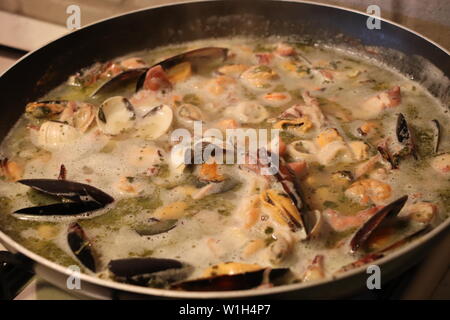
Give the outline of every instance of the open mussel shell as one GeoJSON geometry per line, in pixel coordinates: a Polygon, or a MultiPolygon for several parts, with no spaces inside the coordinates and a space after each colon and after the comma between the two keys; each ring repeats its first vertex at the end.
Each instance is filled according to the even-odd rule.
{"type": "Polygon", "coordinates": [[[392,169],[398,169],[398,158],[395,158],[390,152],[386,143],[382,143],[384,144],[378,146],[377,149],[382,158],[388,162],[391,166],[392,169]]]}
{"type": "Polygon", "coordinates": [[[305,220],[307,209],[303,196],[299,179],[297,179],[294,172],[285,164],[284,159],[280,158],[279,170],[275,175],[275,177],[281,185],[292,201],[297,209],[299,213],[299,231],[301,235],[301,239],[305,239],[309,236],[308,231],[305,225],[305,220]]]}
{"type": "Polygon", "coordinates": [[[398,199],[383,207],[364,223],[356,233],[353,237],[350,242],[351,251],[355,252],[362,247],[363,247],[371,235],[380,225],[387,217],[395,217],[401,210],[405,204],[408,199],[408,195],[406,195],[398,199]]]}
{"type": "Polygon", "coordinates": [[[382,258],[389,252],[398,248],[408,243],[420,235],[425,233],[430,229],[430,225],[425,225],[408,235],[380,250],[368,254],[355,261],[344,266],[339,269],[336,273],[340,273],[344,272],[366,265],[382,258]]]}
{"type": "Polygon", "coordinates": [[[87,202],[90,201],[96,202],[104,206],[115,201],[112,197],[99,189],[89,185],[67,180],[49,179],[23,179],[23,180],[16,181],[20,183],[28,186],[36,190],[52,195],[80,202],[81,201],[87,202]]]}
{"type": "Polygon", "coordinates": [[[91,247],[91,243],[85,233],[81,226],[77,223],[71,223],[68,229],[67,240],[70,248],[73,253],[82,264],[91,271],[96,272],[96,260],[93,251],[91,247]]]}
{"type": "Polygon", "coordinates": [[[228,52],[228,48],[212,47],[205,47],[185,52],[175,56],[171,57],[160,62],[154,65],[160,65],[166,70],[170,68],[183,62],[190,62],[194,69],[200,67],[205,64],[210,64],[216,62],[221,62],[225,61],[228,52]]]}
{"type": "Polygon", "coordinates": [[[271,215],[277,223],[288,226],[293,232],[297,231],[300,228],[302,228],[302,224],[300,214],[297,208],[287,193],[278,190],[272,189],[267,189],[262,193],[261,197],[263,206],[267,208],[271,214],[271,215]]]}
{"type": "Polygon", "coordinates": [[[91,97],[94,97],[98,95],[104,95],[110,92],[113,92],[119,89],[123,89],[129,84],[134,83],[149,69],[145,67],[143,68],[129,69],[124,71],[113,77],[104,83],[99,87],[91,93],[91,97]]]}
{"type": "Polygon", "coordinates": [[[183,268],[185,264],[177,260],[171,259],[155,258],[149,257],[147,258],[129,258],[113,260],[109,262],[108,267],[109,271],[116,277],[123,278],[128,278],[132,277],[146,274],[150,274],[171,269],[178,269],[183,268]]]}
{"type": "Polygon", "coordinates": [[[243,273],[221,275],[185,281],[176,283],[171,286],[171,289],[190,291],[220,291],[245,290],[255,288],[264,283],[266,277],[269,282],[273,284],[277,284],[279,280],[289,272],[289,269],[285,268],[280,268],[274,269],[267,268],[243,273]]]}
{"type": "Polygon", "coordinates": [[[171,283],[179,282],[187,278],[191,274],[193,270],[193,266],[186,265],[181,268],[173,269],[169,269],[161,271],[145,274],[136,275],[131,277],[124,278],[116,277],[116,281],[124,282],[135,285],[151,287],[156,288],[165,288],[169,287],[171,283]]]}

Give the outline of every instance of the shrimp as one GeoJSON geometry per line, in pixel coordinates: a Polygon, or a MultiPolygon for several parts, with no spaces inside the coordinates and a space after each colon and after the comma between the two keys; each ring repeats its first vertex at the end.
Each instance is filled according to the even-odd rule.
{"type": "Polygon", "coordinates": [[[375,118],[383,111],[386,109],[391,108],[398,106],[401,102],[401,91],[399,86],[396,86],[388,90],[380,93],[370,98],[363,103],[361,107],[364,111],[361,115],[368,119],[375,118]]]}
{"type": "Polygon", "coordinates": [[[363,205],[367,204],[371,201],[377,204],[382,202],[391,197],[392,189],[389,184],[387,184],[378,180],[368,178],[358,181],[354,183],[345,191],[345,195],[349,198],[363,205]]]}
{"type": "Polygon", "coordinates": [[[285,43],[279,43],[275,51],[276,53],[277,54],[284,57],[291,56],[295,55],[296,53],[295,49],[292,46],[285,43]]]}
{"type": "Polygon", "coordinates": [[[17,162],[8,160],[8,158],[6,158],[2,160],[1,159],[0,164],[1,169],[0,171],[1,175],[7,179],[9,181],[16,181],[21,179],[24,171],[21,165],[20,166],[17,162]]]}
{"type": "Polygon", "coordinates": [[[293,162],[287,163],[287,167],[294,173],[297,178],[304,176],[306,174],[307,166],[307,162],[305,161],[295,161],[297,162],[293,162]]]}
{"type": "Polygon", "coordinates": [[[248,230],[249,229],[255,225],[259,220],[261,212],[260,207],[260,199],[258,195],[256,195],[249,197],[249,198],[245,205],[243,212],[245,212],[245,221],[244,228],[248,230]]]}
{"type": "Polygon", "coordinates": [[[268,105],[272,107],[277,107],[285,104],[291,101],[291,97],[289,93],[285,92],[269,92],[271,93],[264,94],[261,98],[261,100],[265,102],[268,105]]]}
{"type": "Polygon", "coordinates": [[[238,122],[234,119],[230,119],[223,119],[216,123],[215,127],[216,127],[221,130],[232,129],[237,129],[239,126],[238,122]]]}
{"type": "Polygon", "coordinates": [[[326,220],[333,230],[340,232],[353,228],[356,228],[360,226],[366,221],[382,207],[374,207],[360,211],[354,215],[344,215],[335,210],[327,208],[323,213],[326,220]]]}
{"type": "Polygon", "coordinates": [[[241,254],[244,259],[248,259],[250,257],[254,255],[259,251],[264,248],[265,248],[265,241],[262,239],[255,239],[257,240],[252,240],[247,244],[243,250],[242,254],[241,254]]]}
{"type": "Polygon", "coordinates": [[[162,90],[167,89],[171,89],[172,85],[168,78],[167,74],[166,73],[163,68],[159,65],[156,66],[148,70],[145,79],[143,86],[144,89],[154,91],[162,90]]]}
{"type": "Polygon", "coordinates": [[[429,202],[417,202],[406,207],[404,211],[405,211],[405,216],[409,217],[413,221],[426,224],[431,222],[436,215],[439,208],[434,204],[429,202]]]}
{"type": "Polygon", "coordinates": [[[225,180],[225,177],[219,172],[219,168],[217,164],[218,163],[212,162],[214,163],[205,163],[201,164],[199,172],[200,179],[203,180],[211,182],[220,182],[225,180]]]}
{"type": "Polygon", "coordinates": [[[374,132],[379,127],[377,123],[374,121],[366,121],[360,126],[357,129],[360,134],[364,136],[371,136],[374,132]]]}
{"type": "Polygon", "coordinates": [[[382,155],[378,154],[361,163],[356,166],[354,172],[354,177],[357,179],[365,174],[366,174],[374,169],[376,164],[382,160],[381,156],[382,155]]]}
{"type": "Polygon", "coordinates": [[[138,194],[141,190],[142,192],[142,187],[140,183],[137,183],[133,182],[134,178],[130,177],[126,177],[124,176],[119,179],[119,180],[115,185],[116,189],[121,193],[130,194],[138,194]]]}
{"type": "Polygon", "coordinates": [[[255,54],[258,60],[258,63],[262,65],[267,65],[271,63],[273,59],[273,55],[270,53],[257,53],[255,54]]]}
{"type": "Polygon", "coordinates": [[[231,77],[227,76],[220,76],[212,80],[211,79],[207,85],[207,88],[210,93],[216,96],[223,94],[227,88],[231,85],[235,83],[235,79],[231,77]]]}

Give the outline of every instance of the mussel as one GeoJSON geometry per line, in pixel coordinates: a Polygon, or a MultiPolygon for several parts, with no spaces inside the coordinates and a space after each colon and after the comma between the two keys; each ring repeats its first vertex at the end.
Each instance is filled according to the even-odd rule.
{"type": "Polygon", "coordinates": [[[138,80],[141,76],[147,72],[148,68],[144,67],[145,68],[139,68],[126,70],[113,77],[104,83],[102,85],[92,92],[91,97],[94,97],[100,94],[105,94],[108,92],[112,92],[117,89],[125,87],[128,83],[132,83],[138,80]]]}
{"type": "MultiPolygon", "coordinates": [[[[146,82],[156,79],[159,82],[163,81],[166,84],[162,87],[166,87],[171,83],[167,81],[176,81],[176,76],[171,75],[170,68],[178,68],[177,73],[185,73],[185,70],[191,70],[198,71],[202,66],[211,64],[211,62],[218,61],[223,62],[227,56],[228,49],[215,47],[206,47],[182,53],[159,62],[150,67],[144,67],[128,69],[112,77],[92,93],[91,96],[95,96],[100,94],[104,94],[111,91],[119,86],[123,86],[126,83],[136,82],[136,91],[142,90],[146,82]],[[160,76],[162,71],[165,76],[160,76]],[[183,69],[178,66],[182,65],[183,63],[183,69]],[[152,70],[151,74],[148,73],[152,70]]],[[[161,86],[158,84],[158,89],[161,86]]]]}
{"type": "Polygon", "coordinates": [[[169,269],[180,269],[183,265],[180,261],[172,259],[148,258],[127,258],[125,259],[119,259],[110,261],[108,265],[108,269],[117,277],[130,277],[142,274],[152,273],[169,269]]]}
{"type": "Polygon", "coordinates": [[[47,205],[24,208],[15,211],[14,213],[19,214],[33,215],[40,216],[46,216],[69,215],[75,215],[83,213],[97,210],[105,206],[95,201],[83,201],[81,202],[66,202],[47,205]]]}
{"type": "Polygon", "coordinates": [[[91,246],[91,243],[81,226],[75,222],[69,225],[68,230],[67,238],[68,244],[70,248],[73,253],[82,264],[91,271],[96,272],[97,268],[95,255],[91,246]]]}
{"type": "Polygon", "coordinates": [[[377,150],[383,159],[389,163],[392,169],[398,169],[398,158],[394,157],[390,151],[387,144],[387,142],[386,140],[377,146],[377,150]]]}
{"type": "Polygon", "coordinates": [[[372,234],[381,224],[386,218],[391,217],[395,217],[401,210],[405,204],[408,199],[408,195],[406,195],[398,199],[385,206],[378,211],[370,218],[363,224],[353,237],[350,242],[351,251],[355,252],[366,244],[367,241],[372,234]]]}
{"type": "Polygon", "coordinates": [[[411,241],[418,236],[428,231],[429,229],[429,225],[423,225],[422,227],[401,239],[395,242],[380,250],[365,255],[357,260],[346,265],[340,268],[336,273],[339,273],[348,271],[373,262],[382,258],[389,252],[411,241]]]}
{"type": "Polygon", "coordinates": [[[276,123],[272,126],[276,129],[285,130],[294,134],[302,136],[304,134],[310,129],[311,129],[313,125],[311,121],[306,117],[299,117],[301,118],[292,119],[281,120],[276,123]]]}
{"type": "Polygon", "coordinates": [[[225,274],[207,277],[175,283],[171,286],[171,289],[190,291],[219,291],[242,290],[252,289],[265,284],[277,284],[290,270],[286,268],[278,268],[274,269],[268,268],[261,268],[260,270],[231,274],[225,274]]]}
{"type": "Polygon", "coordinates": [[[95,111],[96,107],[92,104],[80,101],[58,100],[51,100],[49,101],[41,101],[28,103],[26,106],[26,113],[37,119],[57,120],[60,123],[62,123],[71,127],[82,133],[84,133],[90,126],[95,116],[95,111]]]}
{"type": "Polygon", "coordinates": [[[92,186],[72,181],[56,179],[26,179],[17,181],[38,191],[65,199],[71,200],[73,202],[64,202],[43,206],[39,206],[20,209],[13,213],[32,215],[73,215],[100,209],[113,202],[113,198],[104,192],[92,186]]]}
{"type": "Polygon", "coordinates": [[[191,50],[169,58],[162,61],[154,65],[160,65],[166,70],[167,70],[181,63],[185,62],[189,62],[192,64],[194,71],[198,68],[219,62],[219,63],[225,61],[227,57],[228,52],[228,48],[214,47],[206,47],[202,48],[191,50]]]}
{"type": "MultiPolygon", "coordinates": [[[[160,70],[157,72],[166,72],[166,80],[174,80],[173,69],[179,69],[177,73],[185,74],[188,69],[189,73],[193,71],[198,72],[202,69],[207,68],[215,63],[225,61],[228,52],[228,48],[210,47],[205,47],[182,53],[164,60],[151,67],[146,73],[140,76],[136,85],[136,91],[138,91],[146,86],[146,82],[150,79],[149,74],[152,69],[159,66],[160,70]]],[[[159,76],[155,78],[162,79],[159,76]]],[[[151,87],[147,88],[153,90],[151,87]]]]}
{"type": "Polygon", "coordinates": [[[403,145],[405,149],[401,151],[396,156],[400,157],[406,155],[412,154],[417,161],[418,157],[415,142],[412,130],[403,114],[401,112],[398,116],[396,126],[396,134],[398,142],[403,145]]]}
{"type": "Polygon", "coordinates": [[[114,260],[110,261],[108,265],[109,270],[117,281],[143,286],[160,287],[164,287],[174,282],[180,281],[189,276],[192,271],[192,266],[174,259],[166,259],[149,257],[147,258],[130,258],[114,260]]]}
{"type": "Polygon", "coordinates": [[[290,229],[295,232],[299,229],[303,228],[303,222],[302,224],[300,213],[291,199],[285,192],[272,189],[269,189],[264,191],[261,195],[261,199],[264,206],[266,206],[269,210],[273,219],[279,224],[289,226],[290,229]]]}
{"type": "MultiPolygon", "coordinates": [[[[301,234],[301,239],[306,239],[308,236],[308,231],[305,226],[304,219],[306,207],[302,198],[302,194],[299,182],[294,173],[285,163],[283,159],[276,154],[269,151],[263,148],[260,148],[257,154],[256,165],[246,164],[246,168],[259,174],[261,174],[263,169],[269,169],[269,165],[274,165],[273,160],[273,155],[278,163],[271,169],[276,169],[272,176],[268,176],[272,183],[278,184],[280,188],[280,194],[284,194],[288,199],[283,199],[283,203],[282,207],[288,208],[289,213],[283,215],[291,221],[288,224],[291,230],[301,234]],[[286,207],[288,202],[293,204],[286,207]]],[[[267,199],[270,203],[271,199],[267,199]]]]}
{"type": "Polygon", "coordinates": [[[64,111],[64,110],[69,103],[69,101],[65,100],[47,100],[45,101],[31,102],[27,104],[25,108],[25,112],[35,118],[41,119],[54,117],[64,111]]]}

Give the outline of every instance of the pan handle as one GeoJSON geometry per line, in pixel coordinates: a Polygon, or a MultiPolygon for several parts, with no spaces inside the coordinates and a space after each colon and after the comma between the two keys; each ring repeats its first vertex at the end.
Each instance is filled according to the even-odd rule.
{"type": "Polygon", "coordinates": [[[14,254],[7,251],[0,251],[0,300],[11,300],[15,298],[34,275],[33,270],[34,262],[30,259],[19,253],[14,254]]]}

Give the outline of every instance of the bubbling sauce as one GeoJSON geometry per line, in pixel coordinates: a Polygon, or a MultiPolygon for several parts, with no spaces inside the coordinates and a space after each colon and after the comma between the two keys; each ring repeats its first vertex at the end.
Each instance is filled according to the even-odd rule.
{"type": "Polygon", "coordinates": [[[139,52],[82,70],[39,101],[56,101],[28,107],[2,144],[2,179],[0,183],[0,229],[25,247],[63,266],[79,265],[83,271],[107,279],[125,281],[108,268],[109,261],[130,258],[176,259],[191,268],[182,278],[145,282],[147,286],[169,287],[187,280],[251,272],[268,268],[287,268],[290,274],[281,283],[316,281],[358,266],[353,263],[374,253],[390,254],[391,247],[403,239],[413,242],[418,231],[431,229],[446,219],[450,208],[450,140],[448,134],[450,119],[448,111],[421,86],[390,69],[373,61],[338,50],[293,42],[286,39],[260,39],[237,38],[206,40],[139,52]],[[261,174],[257,165],[222,164],[213,155],[206,164],[184,165],[173,156],[174,141],[169,140],[174,130],[184,128],[193,133],[194,121],[200,121],[204,129],[216,128],[222,132],[237,128],[280,129],[279,148],[270,152],[280,154],[284,180],[261,174]],[[62,200],[16,182],[21,179],[57,179],[62,165],[65,169],[65,179],[93,186],[112,196],[115,201],[98,210],[75,215],[28,215],[13,213],[21,208],[51,204],[62,200]],[[89,271],[70,248],[67,239],[69,225],[75,222],[83,229],[96,262],[95,272],[89,271]],[[186,59],[169,68],[151,67],[170,56],[204,47],[227,48],[226,58],[209,64],[208,58],[199,61],[186,59]],[[406,195],[408,199],[398,214],[387,218],[365,240],[352,249],[357,231],[367,232],[367,221],[395,200],[406,195]],[[100,90],[93,98],[92,93],[119,73],[146,67],[144,86],[136,93],[134,81],[124,81],[109,91],[100,90]],[[291,188],[287,190],[282,183],[287,181],[291,188]]]}

